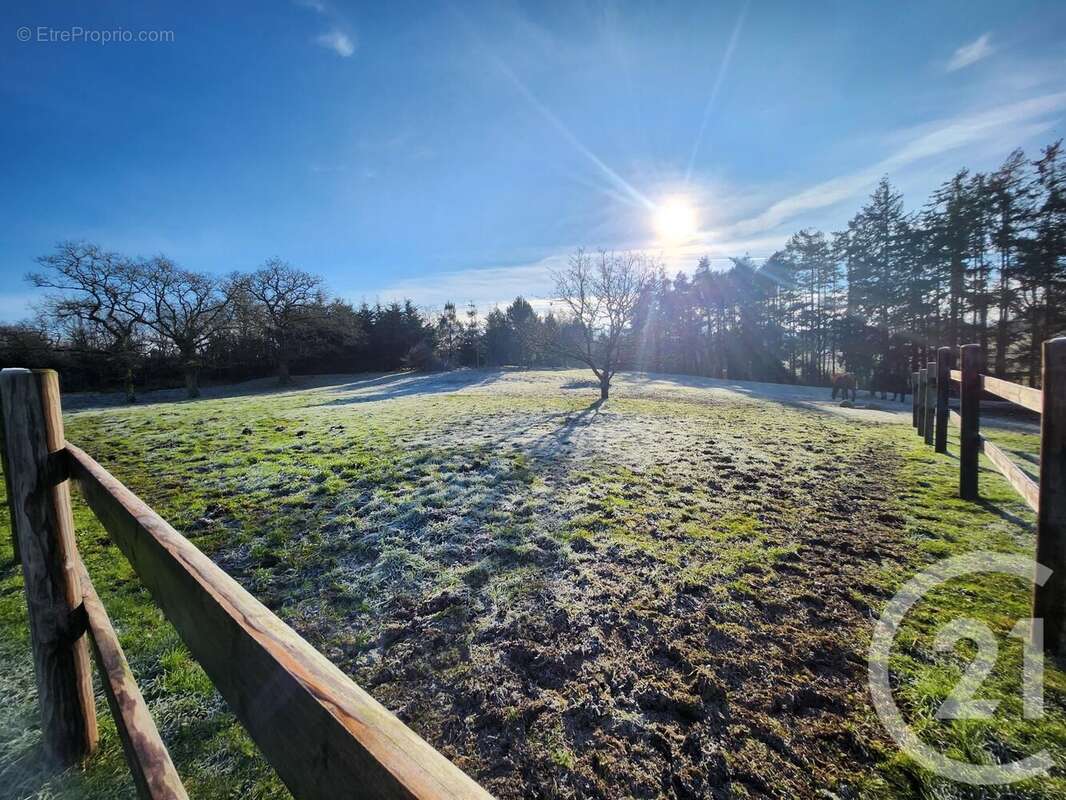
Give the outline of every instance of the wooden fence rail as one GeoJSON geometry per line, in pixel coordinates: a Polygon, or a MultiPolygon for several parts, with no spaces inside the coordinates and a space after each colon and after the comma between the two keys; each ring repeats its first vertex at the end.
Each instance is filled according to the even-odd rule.
{"type": "Polygon", "coordinates": [[[187,800],[188,796],[156,727],[130,669],[113,626],[84,566],[78,561],[87,627],[103,686],[139,796],[171,800],[187,800]]]}
{"type": "Polygon", "coordinates": [[[14,527],[20,543],[42,711],[47,747],[61,765],[73,763],[91,751],[96,739],[95,710],[87,666],[75,656],[84,651],[86,629],[90,633],[104,685],[140,796],[148,798],[185,798],[186,794],[137,688],[106,613],[76,552],[72,523],[56,524],[58,518],[70,519],[69,493],[56,497],[56,489],[73,477],[89,505],[269,762],[296,798],[490,798],[486,791],[365,692],[82,450],[63,440],[56,373],[4,369],[0,375],[4,464],[14,527]]]}
{"type": "Polygon", "coordinates": [[[979,455],[983,455],[1037,514],[1036,560],[1052,570],[1052,575],[1043,585],[1034,587],[1033,617],[1043,619],[1045,652],[1066,660],[1066,337],[1044,341],[1043,346],[1042,390],[1038,390],[983,374],[984,356],[979,344],[964,345],[960,350],[960,370],[953,369],[954,352],[948,348],[939,348],[934,378],[932,364],[913,374],[912,381],[916,390],[912,422],[927,443],[934,440],[937,452],[946,452],[947,428],[952,425],[958,426],[960,437],[960,498],[979,500],[979,455]],[[1009,455],[980,433],[980,399],[984,392],[1041,414],[1039,480],[1035,481],[1011,459],[1009,455]],[[960,413],[949,410],[947,381],[959,385],[960,413]],[[930,381],[937,381],[936,413],[931,420],[927,414],[930,381]],[[919,406],[918,391],[926,398],[919,406]]]}

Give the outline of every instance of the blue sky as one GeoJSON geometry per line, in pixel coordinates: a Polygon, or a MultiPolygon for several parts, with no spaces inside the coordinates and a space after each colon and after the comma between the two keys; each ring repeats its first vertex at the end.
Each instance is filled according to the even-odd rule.
{"type": "Polygon", "coordinates": [[[505,302],[518,293],[546,296],[549,270],[576,247],[651,248],[673,268],[691,268],[700,254],[766,256],[801,226],[843,226],[884,173],[903,189],[911,208],[958,167],[993,168],[1017,145],[1034,154],[1066,129],[1066,3],[986,2],[858,3],[632,2],[343,3],[326,0],[197,3],[16,2],[0,9],[0,175],[0,319],[25,318],[35,296],[22,277],[59,239],[87,239],[132,255],[165,253],[186,267],[219,273],[252,268],[273,255],[324,275],[332,292],[356,301],[409,296],[422,305],[505,302]],[[656,204],[682,196],[698,210],[698,234],[681,244],[661,242],[652,223],[656,204]],[[162,42],[49,41],[78,26],[85,31],[171,31],[162,42]]]}

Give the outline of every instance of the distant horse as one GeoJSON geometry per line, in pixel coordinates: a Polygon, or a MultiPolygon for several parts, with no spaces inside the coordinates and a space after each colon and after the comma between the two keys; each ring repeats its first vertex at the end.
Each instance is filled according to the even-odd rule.
{"type": "Polygon", "coordinates": [[[881,369],[875,369],[870,385],[870,397],[880,392],[880,399],[885,400],[887,394],[891,392],[893,401],[905,402],[910,389],[908,377],[898,372],[881,369]]]}
{"type": "Polygon", "coordinates": [[[833,375],[832,380],[832,399],[836,399],[838,392],[840,392],[843,400],[847,400],[850,391],[852,401],[856,401],[857,389],[857,381],[856,376],[852,373],[838,373],[833,375]]]}

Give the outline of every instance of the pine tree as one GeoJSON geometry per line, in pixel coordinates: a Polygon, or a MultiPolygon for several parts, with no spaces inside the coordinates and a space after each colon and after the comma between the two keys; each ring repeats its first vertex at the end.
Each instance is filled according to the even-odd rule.
{"type": "Polygon", "coordinates": [[[994,250],[997,276],[995,333],[996,351],[994,363],[994,374],[1002,378],[1007,375],[1013,316],[1018,307],[1017,286],[1017,266],[1025,221],[1029,214],[1029,194],[1026,184],[1027,163],[1022,150],[1015,150],[991,177],[988,184],[993,220],[992,224],[991,245],[994,250]]]}
{"type": "Polygon", "coordinates": [[[1038,385],[1041,365],[1041,342],[1063,331],[1066,321],[1066,310],[1062,307],[1066,298],[1066,163],[1061,159],[1061,140],[1043,149],[1041,158],[1033,162],[1035,172],[1029,187],[1036,201],[1029,215],[1029,236],[1023,241],[1020,285],[1027,308],[1029,327],[1029,349],[1028,368],[1031,385],[1038,385]]]}

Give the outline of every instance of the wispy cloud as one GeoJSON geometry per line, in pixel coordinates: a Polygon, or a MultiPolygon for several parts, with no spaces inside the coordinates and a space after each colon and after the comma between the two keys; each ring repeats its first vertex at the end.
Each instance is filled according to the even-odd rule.
{"type": "Polygon", "coordinates": [[[349,35],[338,29],[334,29],[316,37],[315,42],[320,46],[332,50],[338,55],[343,58],[347,58],[354,54],[355,50],[355,44],[349,35]]]}
{"type": "Polygon", "coordinates": [[[995,49],[990,43],[991,34],[986,32],[973,41],[958,48],[948,63],[946,69],[951,72],[967,67],[985,58],[993,53],[995,49]]]}
{"type": "Polygon", "coordinates": [[[330,5],[323,0],[293,0],[295,5],[312,11],[318,15],[325,18],[332,23],[331,29],[314,38],[314,43],[321,47],[332,51],[342,58],[347,58],[353,55],[356,49],[356,43],[352,35],[346,32],[349,27],[345,22],[342,16],[330,5]]]}
{"type": "Polygon", "coordinates": [[[925,159],[996,137],[1012,139],[1014,144],[1035,132],[1046,130],[1048,125],[1037,122],[1066,108],[1066,92],[1060,92],[1013,103],[990,110],[943,120],[910,133],[910,138],[891,155],[861,170],[828,180],[775,202],[763,212],[729,226],[728,233],[734,236],[746,236],[767,231],[803,213],[830,207],[865,192],[883,176],[925,159]]]}
{"type": "MultiPolygon", "coordinates": [[[[461,308],[472,301],[483,316],[497,306],[503,308],[520,295],[527,299],[538,312],[545,312],[557,306],[553,299],[554,289],[553,272],[564,268],[570,256],[578,248],[574,246],[560,247],[557,252],[526,264],[479,267],[435,273],[401,280],[369,293],[341,292],[355,303],[365,298],[387,302],[411,299],[424,308],[439,309],[447,302],[454,302],[461,308]]],[[[679,272],[692,273],[701,257],[709,256],[713,268],[727,268],[731,257],[751,253],[770,253],[780,248],[785,240],[784,235],[767,237],[729,240],[714,235],[705,241],[667,250],[631,243],[610,243],[607,248],[640,250],[657,260],[671,277],[679,272]]],[[[595,243],[588,243],[588,249],[595,249],[595,243]]]]}
{"type": "Polygon", "coordinates": [[[566,254],[546,258],[529,264],[465,269],[438,273],[398,281],[373,294],[384,302],[411,298],[421,305],[438,308],[450,300],[462,306],[471,301],[484,313],[496,305],[505,306],[519,294],[547,308],[553,285],[551,271],[565,264],[566,254]]]}

